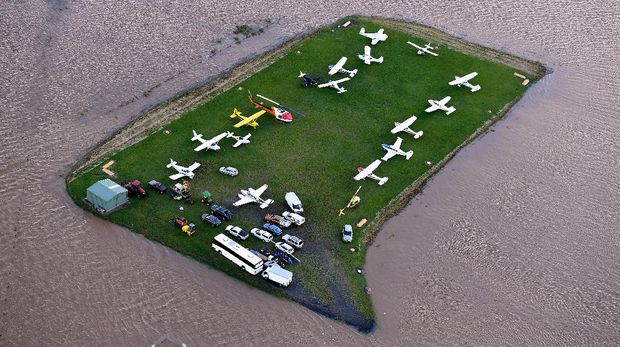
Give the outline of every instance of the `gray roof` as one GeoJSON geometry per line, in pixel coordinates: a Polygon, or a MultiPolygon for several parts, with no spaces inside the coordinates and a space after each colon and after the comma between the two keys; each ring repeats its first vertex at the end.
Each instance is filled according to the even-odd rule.
{"type": "Polygon", "coordinates": [[[94,194],[103,200],[108,201],[112,199],[117,195],[126,193],[127,191],[126,189],[115,182],[109,179],[106,179],[99,181],[90,186],[87,190],[94,194]]]}

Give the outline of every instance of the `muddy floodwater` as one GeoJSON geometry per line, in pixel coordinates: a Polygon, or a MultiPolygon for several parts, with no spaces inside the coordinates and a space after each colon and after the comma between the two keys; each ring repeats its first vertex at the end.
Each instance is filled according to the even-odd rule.
{"type": "Polygon", "coordinates": [[[618,345],[620,341],[620,53],[620,11],[615,1],[427,1],[423,2],[273,1],[203,1],[192,5],[165,1],[92,3],[56,1],[1,2],[0,7],[0,289],[0,345],[147,345],[166,337],[192,345],[399,345],[618,345]],[[144,110],[294,36],[350,14],[377,15],[421,22],[474,42],[542,62],[552,70],[493,129],[460,152],[399,215],[388,222],[370,250],[365,268],[378,318],[378,329],[369,337],[293,303],[277,299],[77,208],[65,193],[64,177],[80,157],[144,110]],[[272,21],[264,34],[235,43],[231,33],[236,25],[261,23],[272,21]]]}

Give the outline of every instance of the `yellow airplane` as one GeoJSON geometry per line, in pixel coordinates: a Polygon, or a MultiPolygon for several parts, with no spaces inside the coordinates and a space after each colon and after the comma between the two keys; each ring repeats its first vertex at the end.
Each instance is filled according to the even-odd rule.
{"type": "Polygon", "coordinates": [[[238,111],[235,107],[233,111],[233,112],[230,116],[230,118],[238,118],[243,119],[232,127],[237,128],[238,128],[246,125],[255,128],[259,125],[256,121],[259,117],[266,113],[266,111],[264,110],[259,111],[248,117],[243,116],[240,111],[238,111]]]}

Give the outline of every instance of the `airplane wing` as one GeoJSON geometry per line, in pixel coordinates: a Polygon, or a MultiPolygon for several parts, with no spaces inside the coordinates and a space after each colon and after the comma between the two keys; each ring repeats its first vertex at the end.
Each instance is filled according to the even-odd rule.
{"type": "Polygon", "coordinates": [[[407,43],[416,48],[422,50],[423,48],[409,41],[407,41],[407,43]]]}
{"type": "Polygon", "coordinates": [[[392,146],[396,149],[400,149],[400,147],[402,143],[402,138],[398,137],[396,141],[392,146]]]}
{"type": "Polygon", "coordinates": [[[383,161],[387,161],[388,160],[396,155],[396,152],[388,149],[386,153],[382,158],[383,161]]]}
{"type": "Polygon", "coordinates": [[[371,54],[371,48],[369,46],[365,46],[364,49],[364,55],[366,56],[370,56],[371,54]]]}
{"type": "Polygon", "coordinates": [[[238,128],[240,127],[248,124],[251,123],[260,117],[267,111],[263,110],[260,110],[262,111],[257,112],[252,115],[248,117],[243,117],[242,120],[233,126],[234,128],[238,128]]]}
{"type": "Polygon", "coordinates": [[[405,128],[410,126],[412,124],[417,120],[417,117],[414,115],[413,115],[400,124],[400,126],[403,126],[403,124],[405,128]]]}
{"type": "Polygon", "coordinates": [[[350,80],[350,78],[348,77],[343,78],[335,81],[330,82],[333,84],[337,84],[345,82],[350,80]]]}
{"type": "Polygon", "coordinates": [[[210,141],[205,141],[200,145],[193,149],[197,152],[200,151],[212,145],[210,141]]]}
{"type": "Polygon", "coordinates": [[[197,162],[194,162],[192,165],[187,168],[188,170],[193,172],[195,170],[199,167],[201,166],[201,164],[197,162]]]}
{"type": "Polygon", "coordinates": [[[375,169],[381,164],[381,160],[375,160],[374,162],[369,165],[355,176],[354,175],[354,180],[360,180],[365,178],[371,174],[372,174],[375,169]]]}
{"type": "Polygon", "coordinates": [[[336,64],[332,66],[328,73],[329,75],[333,75],[339,72],[339,71],[345,64],[347,60],[347,57],[342,57],[336,64]]]}
{"type": "Polygon", "coordinates": [[[185,176],[185,175],[181,173],[177,173],[177,174],[170,175],[169,178],[172,180],[176,180],[180,178],[185,176]]]}
{"type": "Polygon", "coordinates": [[[233,203],[234,206],[239,206],[254,202],[255,202],[255,200],[251,198],[247,197],[243,197],[239,200],[233,203]]]}
{"type": "Polygon", "coordinates": [[[425,112],[431,112],[435,111],[439,109],[440,108],[435,105],[431,105],[431,106],[425,109],[425,112]]]}
{"type": "Polygon", "coordinates": [[[382,28],[378,30],[377,34],[381,35],[382,34],[384,33],[384,29],[382,28]]]}
{"type": "Polygon", "coordinates": [[[434,52],[429,50],[430,49],[425,49],[424,51],[429,54],[434,56],[438,56],[438,54],[434,52]]]}
{"type": "Polygon", "coordinates": [[[268,187],[268,186],[269,185],[265,184],[259,188],[255,190],[254,190],[253,194],[257,197],[261,197],[259,196],[262,195],[268,187]]]}
{"type": "Polygon", "coordinates": [[[447,96],[445,97],[438,102],[440,104],[445,107],[448,102],[449,102],[451,98],[450,96],[447,96]]]}
{"type": "Polygon", "coordinates": [[[451,86],[458,85],[466,81],[464,78],[465,77],[458,77],[448,83],[451,86]]]}

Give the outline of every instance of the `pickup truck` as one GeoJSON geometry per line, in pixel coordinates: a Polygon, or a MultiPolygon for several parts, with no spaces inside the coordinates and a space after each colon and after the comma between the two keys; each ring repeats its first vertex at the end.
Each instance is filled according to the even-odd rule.
{"type": "Polygon", "coordinates": [[[288,286],[292,281],[293,277],[293,273],[280,267],[278,264],[272,261],[269,261],[265,263],[264,271],[263,269],[262,273],[262,277],[266,279],[270,280],[284,287],[288,286]]]}
{"type": "Polygon", "coordinates": [[[294,224],[298,226],[300,226],[305,223],[305,218],[302,216],[292,212],[286,211],[282,213],[282,216],[290,221],[294,224]]]}
{"type": "Polygon", "coordinates": [[[291,221],[279,215],[267,214],[264,219],[268,222],[280,225],[281,226],[287,228],[291,226],[291,221]]]}

